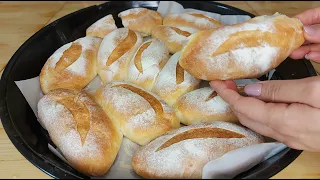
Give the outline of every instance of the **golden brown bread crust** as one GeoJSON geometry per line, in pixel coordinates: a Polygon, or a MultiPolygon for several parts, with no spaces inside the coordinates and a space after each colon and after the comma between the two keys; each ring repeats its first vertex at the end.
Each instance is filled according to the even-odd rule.
{"type": "Polygon", "coordinates": [[[135,172],[144,178],[157,179],[176,179],[193,178],[200,179],[202,176],[202,170],[204,165],[210,161],[218,158],[222,156],[226,153],[233,150],[254,144],[263,143],[264,141],[262,137],[256,133],[246,128],[230,123],[217,121],[212,123],[205,123],[194,125],[186,126],[179,128],[159,137],[148,144],[142,147],[136,152],[132,158],[132,165],[135,172]]]}
{"type": "Polygon", "coordinates": [[[42,69],[40,75],[40,85],[42,90],[45,94],[52,90],[61,88],[75,90],[79,91],[85,87],[97,74],[97,65],[96,58],[99,47],[102,39],[97,37],[84,37],[72,42],[64,45],[54,52],[48,59],[42,69]]]}
{"type": "Polygon", "coordinates": [[[177,119],[173,110],[157,96],[151,92],[145,90],[131,83],[113,81],[102,86],[96,91],[95,96],[96,100],[110,117],[114,121],[125,136],[134,142],[143,145],[149,142],[159,136],[173,129],[180,127],[180,123],[177,119]]]}
{"type": "Polygon", "coordinates": [[[163,25],[155,27],[152,31],[152,37],[155,38],[159,39],[165,42],[169,49],[169,51],[172,55],[173,54],[181,50],[184,45],[188,42],[188,37],[192,34],[190,33],[182,30],[176,27],[164,25],[163,25]]]}
{"type": "Polygon", "coordinates": [[[111,32],[116,29],[117,29],[117,27],[114,20],[113,16],[110,14],[98,20],[90,26],[87,28],[86,32],[86,36],[92,36],[99,37],[103,39],[105,35],[109,34],[111,32]]]}
{"type": "Polygon", "coordinates": [[[180,57],[180,52],[177,52],[169,59],[167,63],[160,72],[156,80],[152,89],[152,93],[153,92],[161,97],[167,104],[171,106],[175,103],[177,99],[183,95],[188,92],[196,89],[199,87],[200,81],[192,76],[184,70],[182,68],[179,64],[178,61],[179,55],[180,57]]]}
{"type": "Polygon", "coordinates": [[[297,19],[278,14],[270,16],[260,16],[247,21],[243,23],[227,26],[212,30],[205,30],[192,35],[187,45],[183,48],[179,63],[184,69],[197,78],[204,80],[227,80],[236,79],[257,78],[275,68],[289,56],[291,52],[302,45],[304,41],[303,30],[303,24],[297,19]]]}
{"type": "Polygon", "coordinates": [[[135,31],[139,32],[143,36],[147,36],[151,35],[151,32],[153,28],[157,26],[162,25],[162,17],[160,13],[156,11],[147,9],[145,8],[132,8],[134,9],[129,9],[122,12],[118,14],[118,17],[120,17],[122,21],[123,26],[135,31]]]}
{"type": "Polygon", "coordinates": [[[42,97],[38,103],[38,113],[40,122],[45,126],[53,142],[61,151],[64,156],[68,161],[70,165],[80,172],[92,176],[100,176],[106,173],[113,163],[120,148],[123,136],[98,104],[93,100],[91,96],[84,92],[79,92],[63,89],[58,89],[49,92],[49,93],[42,97]]]}
{"type": "Polygon", "coordinates": [[[164,17],[163,21],[163,25],[166,25],[176,27],[180,29],[188,32],[192,34],[202,30],[211,29],[217,28],[222,26],[221,22],[218,21],[204,14],[196,12],[185,12],[187,13],[177,14],[169,14],[164,17]]]}
{"type": "Polygon", "coordinates": [[[127,80],[127,71],[129,63],[132,58],[134,54],[142,43],[143,40],[140,34],[126,28],[119,28],[106,35],[102,42],[98,52],[97,61],[98,59],[98,74],[104,84],[113,80],[127,80]]]}
{"type": "MultiPolygon", "coordinates": [[[[239,123],[237,118],[233,112],[230,106],[210,87],[204,87],[187,93],[180,97],[173,106],[173,107],[180,122],[186,125],[199,124],[204,122],[209,123],[216,121],[223,121],[235,123],[239,123]]],[[[244,94],[243,90],[243,86],[238,86],[239,93],[244,94]]]]}
{"type": "Polygon", "coordinates": [[[170,57],[168,48],[164,42],[158,39],[151,39],[146,41],[140,46],[138,50],[133,57],[129,64],[128,71],[128,81],[137,85],[147,90],[151,90],[157,77],[159,73],[170,57]]]}

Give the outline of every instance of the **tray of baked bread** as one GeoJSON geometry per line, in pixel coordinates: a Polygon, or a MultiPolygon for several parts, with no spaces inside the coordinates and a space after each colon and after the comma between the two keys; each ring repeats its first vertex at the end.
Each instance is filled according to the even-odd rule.
{"type": "MultiPolygon", "coordinates": [[[[209,80],[235,80],[250,79],[257,80],[282,79],[294,79],[317,75],[308,60],[290,61],[287,56],[304,42],[301,22],[283,15],[278,14],[255,17],[251,14],[236,8],[213,2],[177,2],[186,9],[191,7],[194,11],[170,13],[159,9],[159,1],[131,2],[109,2],[80,10],[57,20],[42,29],[25,42],[12,57],[3,74],[1,81],[1,119],[8,136],[19,151],[34,165],[55,178],[90,178],[102,177],[123,178],[121,168],[130,170],[133,178],[201,178],[203,165],[235,149],[265,142],[264,137],[240,125],[230,108],[208,84],[209,80]],[[14,82],[26,80],[29,91],[25,91],[14,82]],[[272,76],[266,76],[272,70],[272,76]],[[121,156],[127,153],[131,156],[121,156]]],[[[235,178],[268,178],[280,171],[293,161],[302,152],[287,148],[271,158],[240,174],[235,178]]],[[[238,85],[239,93],[243,93],[243,86],[238,85]]]]}

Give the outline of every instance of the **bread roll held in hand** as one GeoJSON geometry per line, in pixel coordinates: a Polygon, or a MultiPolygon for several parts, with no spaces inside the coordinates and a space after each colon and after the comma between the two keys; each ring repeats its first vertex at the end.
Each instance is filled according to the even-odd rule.
{"type": "Polygon", "coordinates": [[[126,28],[119,28],[106,35],[102,41],[99,49],[97,58],[98,62],[98,74],[104,84],[113,80],[127,80],[127,69],[130,61],[135,53],[139,47],[143,42],[143,40],[140,34],[126,28]]]}
{"type": "Polygon", "coordinates": [[[159,136],[173,129],[180,127],[180,122],[178,121],[174,112],[171,108],[156,95],[137,86],[131,83],[113,81],[102,86],[96,91],[95,98],[96,100],[117,125],[125,136],[134,142],[143,145],[149,142],[159,136]]]}
{"type": "Polygon", "coordinates": [[[104,38],[104,36],[108,34],[114,30],[118,28],[117,27],[114,20],[113,16],[110,14],[98,20],[89,27],[87,28],[86,32],[86,36],[94,36],[102,38],[104,38]]]}
{"type": "Polygon", "coordinates": [[[97,37],[84,37],[64,45],[57,50],[50,56],[45,64],[42,69],[40,75],[40,85],[42,90],[45,94],[52,90],[61,88],[75,90],[79,91],[85,87],[97,74],[97,63],[96,58],[99,47],[102,39],[97,37]]]}
{"type": "Polygon", "coordinates": [[[211,30],[204,30],[192,35],[188,43],[183,49],[179,61],[180,65],[187,71],[195,77],[204,80],[223,80],[246,79],[259,77],[271,70],[275,68],[289,56],[291,52],[301,46],[304,42],[303,29],[303,25],[298,19],[289,17],[277,13],[271,16],[261,16],[254,18],[242,23],[211,30]]]}
{"type": "Polygon", "coordinates": [[[151,39],[144,42],[139,48],[135,54],[130,62],[128,69],[128,81],[129,81],[147,90],[151,90],[156,79],[159,73],[170,57],[169,54],[168,48],[164,42],[158,39],[151,39]]]}
{"type": "Polygon", "coordinates": [[[180,52],[177,52],[169,59],[167,63],[160,72],[152,90],[155,94],[159,95],[165,102],[171,106],[175,103],[178,98],[188,92],[198,88],[201,81],[197,79],[192,76],[181,67],[178,62],[178,59],[180,55],[180,52]]]}
{"type": "Polygon", "coordinates": [[[139,149],[132,158],[132,163],[134,171],[139,175],[145,178],[160,179],[183,179],[188,178],[197,179],[201,179],[202,175],[202,170],[205,164],[222,156],[228,152],[236,149],[255,144],[263,143],[263,138],[254,132],[246,128],[230,123],[217,121],[210,124],[204,123],[196,125],[186,126],[180,128],[172,131],[154,140],[147,145],[139,149]]]}
{"type": "Polygon", "coordinates": [[[63,89],[58,89],[49,92],[49,93],[42,97],[38,103],[38,112],[39,120],[47,130],[53,142],[60,150],[71,166],[80,172],[90,176],[100,176],[106,173],[113,163],[120,148],[123,136],[103,110],[86,92],[79,92],[63,89]]]}
{"type": "MultiPolygon", "coordinates": [[[[181,97],[176,102],[173,107],[180,122],[186,125],[197,124],[205,122],[209,123],[215,121],[225,121],[229,122],[238,123],[238,119],[235,115],[231,109],[230,105],[223,100],[211,87],[204,87],[187,93],[181,97]]],[[[244,86],[239,86],[238,89],[240,94],[244,94],[243,89],[244,86]]]]}
{"type": "Polygon", "coordinates": [[[156,11],[147,9],[145,8],[132,8],[134,9],[129,9],[122,12],[118,14],[118,17],[120,17],[122,21],[123,26],[135,31],[139,32],[142,36],[147,36],[151,35],[151,32],[153,28],[159,25],[162,25],[162,17],[160,13],[156,11]]]}
{"type": "Polygon", "coordinates": [[[176,27],[164,25],[163,25],[155,27],[152,31],[152,37],[155,38],[159,39],[165,42],[169,49],[169,51],[172,55],[173,54],[181,50],[183,46],[187,44],[188,40],[188,37],[192,34],[190,33],[182,30],[176,27]]]}
{"type": "Polygon", "coordinates": [[[222,26],[222,24],[218,21],[202,13],[196,12],[184,12],[186,13],[178,14],[169,14],[164,17],[163,21],[163,25],[166,25],[176,27],[184,31],[186,31],[192,34],[202,30],[211,29],[217,28],[222,26]]]}

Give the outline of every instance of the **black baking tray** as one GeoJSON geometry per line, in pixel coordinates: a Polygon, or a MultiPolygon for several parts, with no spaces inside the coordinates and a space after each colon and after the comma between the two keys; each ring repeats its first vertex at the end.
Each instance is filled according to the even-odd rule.
{"type": "MultiPolygon", "coordinates": [[[[117,16],[118,13],[129,8],[139,7],[143,7],[156,10],[159,3],[158,1],[126,1],[119,1],[115,2],[107,2],[100,5],[91,6],[75,12],[61,18],[53,22],[40,30],[27,40],[15,53],[10,60],[4,71],[1,79],[0,92],[0,109],[1,121],[8,136],[20,153],[33,164],[47,174],[55,178],[89,178],[78,172],[57,157],[48,149],[47,145],[50,139],[47,133],[38,122],[32,110],[16,85],[13,81],[24,80],[38,76],[44,64],[49,56],[57,49],[63,45],[84,36],[86,28],[99,19],[109,14],[113,15],[118,27],[122,27],[121,21],[117,16]]],[[[253,178],[269,178],[281,171],[299,156],[302,151],[287,148],[270,159],[237,176],[236,178],[250,179],[253,178]]],[[[298,79],[317,75],[310,62],[306,60],[293,60],[287,59],[277,68],[273,79],[298,79]]],[[[195,1],[197,2],[177,1],[186,8],[191,8],[223,14],[234,15],[248,15],[254,18],[254,15],[236,8],[215,2],[207,2],[195,1]]],[[[261,76],[260,80],[266,80],[265,76],[261,76]]]]}

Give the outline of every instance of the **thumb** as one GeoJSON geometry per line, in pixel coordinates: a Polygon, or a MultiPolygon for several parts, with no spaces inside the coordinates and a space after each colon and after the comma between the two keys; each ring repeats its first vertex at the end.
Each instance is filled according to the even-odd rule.
{"type": "Polygon", "coordinates": [[[319,101],[319,97],[316,95],[318,91],[316,85],[320,88],[318,84],[319,80],[319,77],[312,77],[308,78],[296,80],[284,80],[264,81],[257,83],[253,84],[249,84],[245,86],[244,90],[247,95],[256,97],[258,99],[268,102],[291,103],[300,103],[310,105],[316,107],[320,107],[319,101]]]}
{"type": "Polygon", "coordinates": [[[316,27],[312,26],[304,26],[304,36],[306,41],[313,43],[320,43],[320,29],[316,27]]]}

